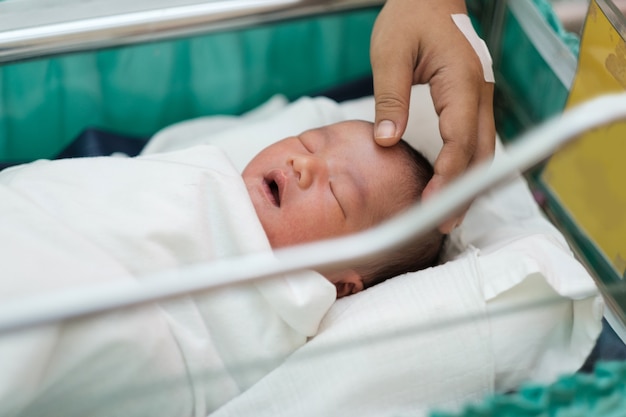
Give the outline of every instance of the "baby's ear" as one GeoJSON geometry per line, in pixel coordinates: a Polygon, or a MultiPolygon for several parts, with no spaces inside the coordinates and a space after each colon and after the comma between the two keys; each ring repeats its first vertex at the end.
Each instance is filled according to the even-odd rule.
{"type": "Polygon", "coordinates": [[[336,288],[337,294],[337,298],[342,298],[342,297],[354,294],[363,290],[364,286],[362,278],[359,273],[352,269],[348,269],[340,272],[334,273],[331,282],[333,282],[336,288]]]}

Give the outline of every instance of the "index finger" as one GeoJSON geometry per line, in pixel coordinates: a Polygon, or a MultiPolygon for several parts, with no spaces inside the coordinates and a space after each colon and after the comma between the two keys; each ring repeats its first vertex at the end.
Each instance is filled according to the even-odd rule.
{"type": "MultiPolygon", "coordinates": [[[[453,179],[459,176],[467,169],[476,151],[478,131],[478,110],[481,96],[480,89],[481,81],[477,82],[465,73],[462,77],[448,73],[446,78],[436,78],[431,81],[431,93],[436,111],[439,115],[439,128],[443,142],[443,146],[433,165],[434,174],[422,193],[423,199],[428,199],[453,179]]],[[[464,207],[438,227],[442,233],[448,233],[460,223],[468,207],[464,207]]]]}
{"type": "Polygon", "coordinates": [[[443,142],[443,146],[433,166],[434,170],[433,182],[437,189],[459,176],[466,170],[473,158],[478,146],[479,106],[480,94],[472,88],[468,89],[466,85],[451,88],[464,92],[454,99],[446,102],[444,107],[439,108],[439,128],[443,142]]]}
{"type": "Polygon", "coordinates": [[[441,187],[462,174],[472,165],[483,160],[492,158],[495,150],[495,130],[493,110],[493,83],[478,83],[479,91],[469,91],[465,97],[460,97],[441,110],[439,121],[440,131],[444,144],[433,166],[436,186],[433,190],[441,187]]]}
{"type": "MultiPolygon", "coordinates": [[[[470,110],[465,112],[461,109],[456,109],[453,105],[441,110],[440,127],[444,141],[444,145],[434,165],[435,174],[427,186],[423,193],[425,199],[462,174],[470,166],[480,161],[493,157],[495,146],[495,129],[493,113],[493,83],[480,84],[479,101],[477,105],[462,104],[462,99],[456,103],[470,110]]],[[[469,204],[439,226],[441,232],[448,233],[460,224],[469,206],[469,204]]],[[[471,93],[466,100],[475,100],[471,93]]]]}

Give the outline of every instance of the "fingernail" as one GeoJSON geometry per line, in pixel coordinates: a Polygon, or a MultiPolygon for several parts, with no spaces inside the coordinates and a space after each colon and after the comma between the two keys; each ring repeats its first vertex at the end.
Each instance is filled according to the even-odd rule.
{"type": "Polygon", "coordinates": [[[375,136],[377,138],[390,138],[395,136],[396,128],[395,124],[389,120],[382,120],[378,125],[376,129],[375,136]]]}

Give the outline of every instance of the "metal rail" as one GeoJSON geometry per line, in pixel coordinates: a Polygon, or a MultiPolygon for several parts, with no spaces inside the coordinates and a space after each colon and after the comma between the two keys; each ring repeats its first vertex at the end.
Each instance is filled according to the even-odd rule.
{"type": "MultiPolygon", "coordinates": [[[[175,5],[154,9],[127,11],[115,13],[115,3],[111,2],[109,14],[88,16],[76,19],[76,12],[72,21],[55,21],[51,16],[48,22],[0,31],[0,64],[32,58],[39,58],[62,53],[75,52],[127,45],[140,42],[161,40],[247,26],[251,26],[318,14],[331,13],[383,5],[384,0],[222,0],[206,1],[190,4],[175,5]]],[[[11,3],[0,3],[0,21],[29,22],[29,11],[25,9],[10,10],[11,3]]],[[[58,6],[56,10],[52,8],[49,14],[58,16],[64,6],[58,6]]],[[[68,16],[73,16],[69,11],[74,5],[68,4],[68,16]]]]}
{"type": "Polygon", "coordinates": [[[90,287],[3,302],[0,306],[0,332],[4,332],[65,319],[161,300],[197,291],[268,278],[276,275],[304,269],[329,269],[346,267],[367,257],[381,256],[430,229],[476,197],[509,177],[529,168],[550,156],[563,145],[587,130],[626,118],[626,93],[607,95],[588,101],[545,123],[524,135],[507,148],[508,157],[479,165],[441,191],[438,195],[375,228],[350,236],[277,250],[273,253],[242,256],[171,271],[165,271],[135,282],[116,282],[90,287]]]}

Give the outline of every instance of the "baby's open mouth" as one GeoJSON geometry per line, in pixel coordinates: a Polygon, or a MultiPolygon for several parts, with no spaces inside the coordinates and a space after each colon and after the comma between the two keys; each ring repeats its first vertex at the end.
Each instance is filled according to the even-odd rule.
{"type": "Polygon", "coordinates": [[[284,174],[280,170],[276,170],[269,173],[264,179],[264,184],[267,196],[270,201],[277,207],[281,207],[281,200],[286,180],[284,174]]]}
{"type": "Polygon", "coordinates": [[[278,184],[273,180],[272,180],[268,182],[268,184],[269,188],[272,195],[274,204],[279,207],[280,207],[280,194],[278,184]]]}

